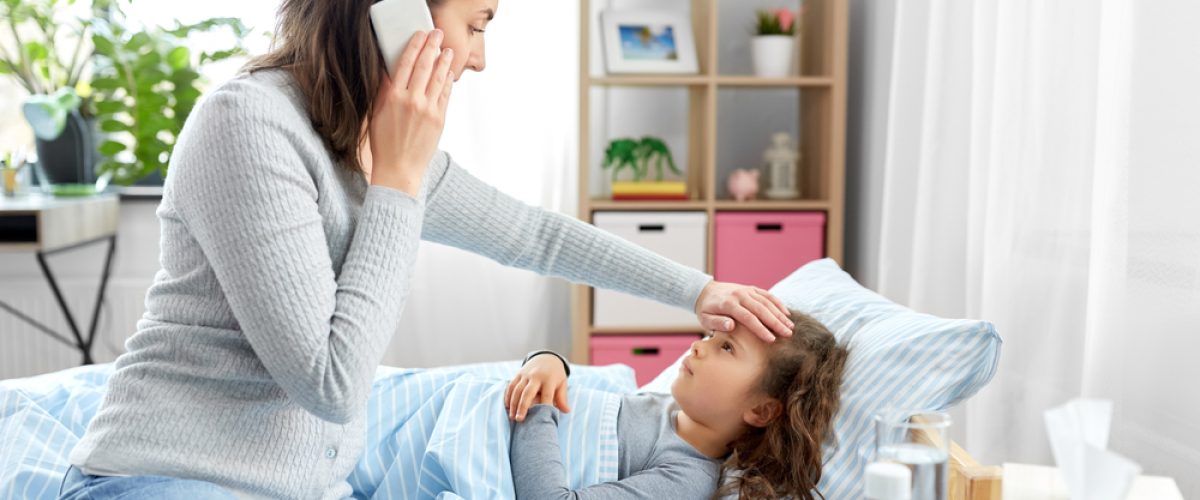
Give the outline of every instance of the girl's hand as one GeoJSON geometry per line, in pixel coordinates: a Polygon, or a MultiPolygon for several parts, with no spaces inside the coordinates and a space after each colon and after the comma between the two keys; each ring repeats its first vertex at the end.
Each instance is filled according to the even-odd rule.
{"type": "Polygon", "coordinates": [[[453,80],[450,69],[453,58],[452,49],[440,50],[444,35],[439,29],[428,33],[417,32],[399,56],[395,74],[384,80],[380,86],[369,132],[371,159],[371,183],[390,187],[404,191],[415,197],[419,192],[421,180],[434,153],[443,130],[445,115],[453,80]]]}
{"type": "Polygon", "coordinates": [[[507,387],[504,398],[505,407],[509,412],[510,419],[520,422],[524,420],[530,406],[537,404],[553,404],[564,413],[568,413],[567,374],[562,363],[558,357],[548,354],[542,354],[533,357],[524,365],[507,387]]]}
{"type": "Polygon", "coordinates": [[[788,336],[792,335],[793,322],[789,318],[788,308],[779,299],[761,288],[730,283],[712,281],[705,286],[697,301],[695,309],[702,327],[708,330],[731,332],[735,327],[735,321],[744,325],[752,332],[766,342],[774,342],[776,335],[788,336]]]}

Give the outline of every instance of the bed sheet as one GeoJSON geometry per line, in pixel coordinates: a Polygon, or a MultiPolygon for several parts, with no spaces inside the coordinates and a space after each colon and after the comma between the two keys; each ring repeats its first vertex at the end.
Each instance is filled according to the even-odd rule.
{"type": "MultiPolygon", "coordinates": [[[[368,405],[367,441],[364,453],[349,479],[356,499],[415,498],[512,498],[511,471],[508,466],[509,423],[501,401],[507,379],[518,369],[519,361],[424,369],[379,368],[368,405]]],[[[29,378],[0,381],[0,498],[55,499],[69,453],[100,406],[112,364],[81,367],[29,378]]],[[[563,416],[559,431],[572,488],[617,479],[616,421],[620,395],[636,390],[632,369],[622,365],[601,367],[573,366],[570,395],[571,413],[563,416]]]]}

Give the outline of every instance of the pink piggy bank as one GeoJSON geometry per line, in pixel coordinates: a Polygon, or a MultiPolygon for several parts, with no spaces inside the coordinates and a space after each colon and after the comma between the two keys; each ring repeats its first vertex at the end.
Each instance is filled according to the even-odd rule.
{"type": "Polygon", "coordinates": [[[759,189],[759,181],[760,171],[756,169],[737,169],[727,178],[727,188],[731,195],[738,201],[755,200],[759,189]]]}

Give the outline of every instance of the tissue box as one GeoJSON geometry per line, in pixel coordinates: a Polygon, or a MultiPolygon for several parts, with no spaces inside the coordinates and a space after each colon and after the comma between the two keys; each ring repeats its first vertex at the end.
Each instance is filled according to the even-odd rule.
{"type": "MultiPolygon", "coordinates": [[[[1002,499],[1041,500],[1064,500],[1068,498],[1066,483],[1056,467],[1009,463],[1003,465],[1002,499]]],[[[1183,500],[1182,494],[1173,479],[1166,477],[1140,476],[1135,479],[1129,492],[1124,500],[1183,500]]]]}

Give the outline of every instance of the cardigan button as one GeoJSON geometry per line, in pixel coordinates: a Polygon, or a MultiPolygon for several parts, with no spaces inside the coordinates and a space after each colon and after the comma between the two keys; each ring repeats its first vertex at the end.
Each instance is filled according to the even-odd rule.
{"type": "Polygon", "coordinates": [[[331,459],[332,459],[336,458],[337,454],[336,448],[330,447],[325,450],[325,454],[326,458],[331,459]]]}

